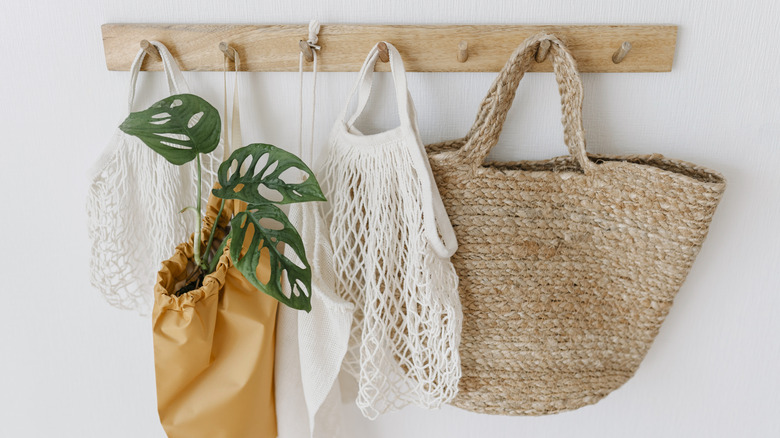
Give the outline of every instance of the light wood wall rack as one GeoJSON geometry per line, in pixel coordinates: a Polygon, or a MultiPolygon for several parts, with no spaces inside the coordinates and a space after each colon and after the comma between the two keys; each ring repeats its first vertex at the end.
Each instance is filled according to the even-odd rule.
{"type": "MultiPolygon", "coordinates": [[[[324,72],[358,71],[371,47],[379,41],[387,41],[395,45],[401,53],[408,71],[429,72],[498,72],[515,48],[526,38],[540,31],[552,32],[565,42],[575,57],[581,72],[671,72],[676,42],[677,26],[671,25],[352,25],[323,23],[319,35],[318,70],[324,72]]],[[[308,25],[160,24],[104,24],[102,32],[108,70],[128,70],[142,40],[156,40],[165,44],[179,62],[183,70],[198,71],[222,71],[224,67],[223,53],[219,48],[220,43],[227,43],[241,55],[241,69],[247,71],[297,71],[300,51],[299,42],[308,38],[308,25]]],[[[549,59],[534,64],[531,71],[552,71],[549,59]]],[[[145,70],[162,70],[161,62],[149,59],[144,64],[145,70]]],[[[389,64],[378,63],[377,70],[389,71],[389,64]]]]}

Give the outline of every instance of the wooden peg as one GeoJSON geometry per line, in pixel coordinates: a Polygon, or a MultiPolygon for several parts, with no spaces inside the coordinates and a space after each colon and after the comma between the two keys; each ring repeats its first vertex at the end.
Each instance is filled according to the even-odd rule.
{"type": "Polygon", "coordinates": [[[457,56],[458,62],[462,63],[467,61],[469,56],[468,51],[468,43],[466,40],[462,40],[458,45],[458,52],[457,56]]]}
{"type": "Polygon", "coordinates": [[[625,40],[621,45],[617,51],[613,53],[612,60],[615,65],[622,62],[632,47],[631,43],[625,40]]]}
{"type": "Polygon", "coordinates": [[[307,62],[312,62],[313,60],[313,54],[312,49],[308,43],[308,42],[303,40],[299,40],[299,46],[300,50],[304,57],[307,62]]]}
{"type": "Polygon", "coordinates": [[[389,55],[388,48],[385,42],[380,42],[378,45],[379,53],[379,57],[382,62],[389,62],[389,55]]]}
{"type": "Polygon", "coordinates": [[[236,52],[234,48],[227,43],[225,42],[220,42],[219,44],[219,48],[224,54],[227,57],[232,61],[235,61],[235,54],[236,52]]]}
{"type": "Polygon", "coordinates": [[[157,48],[148,41],[149,40],[141,40],[140,45],[141,49],[148,55],[152,58],[159,61],[162,60],[161,56],[157,48]]]}
{"type": "Polygon", "coordinates": [[[535,60],[539,63],[544,62],[549,52],[551,44],[550,40],[543,40],[540,44],[535,56],[535,60]]]}

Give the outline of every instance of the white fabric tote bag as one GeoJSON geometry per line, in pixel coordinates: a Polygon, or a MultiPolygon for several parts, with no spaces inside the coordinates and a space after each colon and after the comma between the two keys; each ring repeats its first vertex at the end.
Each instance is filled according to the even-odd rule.
{"type": "MultiPolygon", "coordinates": [[[[280,438],[320,438],[343,437],[347,434],[341,428],[341,391],[337,380],[348,346],[354,305],[337,295],[335,291],[336,283],[329,232],[323,223],[317,202],[291,204],[288,216],[291,223],[300,232],[312,270],[311,311],[307,313],[280,305],[277,316],[277,325],[275,365],[275,390],[278,434],[280,438]]],[[[287,257],[296,257],[293,250],[285,249],[287,257]]]]}
{"type": "MultiPolygon", "coordinates": [[[[311,268],[311,311],[307,313],[285,306],[279,306],[277,315],[274,377],[278,438],[344,438],[348,435],[341,425],[341,394],[338,378],[348,346],[354,306],[336,293],[336,274],[333,268],[333,253],[328,229],[324,222],[319,202],[291,203],[288,215],[290,222],[300,233],[311,268]]],[[[313,153],[313,133],[318,53],[315,48],[313,61],[310,145],[307,161],[311,164],[313,153]]],[[[299,61],[300,89],[300,106],[299,155],[303,160],[303,54],[299,61]]],[[[310,23],[309,44],[316,45],[319,23],[314,20],[310,23]]],[[[296,252],[287,245],[284,256],[297,261],[296,252]]],[[[286,294],[291,293],[289,284],[284,284],[286,294]]]]}
{"type": "MultiPolygon", "coordinates": [[[[182,208],[196,203],[196,168],[192,163],[176,166],[168,162],[136,137],[126,134],[117,128],[109,144],[92,169],[87,197],[88,235],[91,242],[90,280],[110,304],[118,308],[135,310],[142,314],[149,314],[153,300],[153,286],[160,263],[170,257],[178,243],[184,241],[195,230],[196,218],[190,213],[179,213],[182,208]]],[[[176,61],[164,45],[156,41],[151,41],[161,56],[170,94],[188,93],[188,88],[176,61]]],[[[222,148],[221,142],[219,147],[203,160],[202,194],[205,203],[216,179],[222,148]]],[[[145,55],[140,49],[132,65],[128,103],[128,113],[133,111],[136,81],[145,55]]]]}
{"type": "Polygon", "coordinates": [[[459,348],[462,314],[457,288],[458,280],[449,258],[457,248],[456,239],[433,178],[417,128],[413,103],[407,91],[405,71],[399,52],[387,42],[400,124],[397,128],[376,134],[364,135],[353,126],[365,107],[371,91],[373,72],[379,53],[377,46],[368,55],[346,108],[332,130],[329,151],[319,175],[328,203],[326,218],[331,232],[338,293],[356,306],[350,338],[350,346],[343,367],[358,380],[357,404],[366,417],[371,418],[411,403],[426,408],[438,408],[455,396],[460,375],[459,348]],[[358,110],[348,121],[346,117],[350,101],[359,88],[358,110]]]}

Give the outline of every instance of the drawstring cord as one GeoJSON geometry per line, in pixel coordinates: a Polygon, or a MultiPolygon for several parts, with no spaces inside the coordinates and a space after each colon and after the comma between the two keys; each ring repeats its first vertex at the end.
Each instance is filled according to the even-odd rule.
{"type": "MultiPolygon", "coordinates": [[[[313,60],[313,69],[311,111],[311,124],[309,144],[308,165],[312,166],[313,154],[314,130],[314,124],[316,101],[316,84],[317,74],[318,52],[321,46],[317,45],[318,39],[318,34],[320,30],[320,23],[314,19],[309,22],[309,33],[307,43],[312,50],[313,60]]],[[[303,66],[304,58],[302,52],[299,55],[299,134],[298,149],[299,155],[303,160],[303,66]]]]}

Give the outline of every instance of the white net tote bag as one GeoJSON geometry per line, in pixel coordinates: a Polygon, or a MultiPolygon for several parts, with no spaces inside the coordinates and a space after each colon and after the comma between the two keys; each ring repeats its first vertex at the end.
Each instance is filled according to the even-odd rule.
{"type": "Polygon", "coordinates": [[[460,375],[459,347],[462,315],[457,289],[457,277],[449,258],[457,248],[457,242],[437,189],[417,129],[413,104],[407,90],[404,67],[399,52],[388,43],[400,124],[397,128],[373,135],[363,135],[353,125],[365,107],[371,91],[373,69],[379,54],[376,46],[368,55],[351,96],[359,89],[358,109],[350,120],[345,119],[350,101],[331,132],[330,147],[320,173],[322,185],[329,202],[326,215],[334,251],[334,265],[337,275],[337,293],[356,305],[349,350],[343,368],[358,379],[357,404],[368,419],[411,403],[427,408],[437,408],[455,396],[460,375]]]}
{"type": "MultiPolygon", "coordinates": [[[[87,197],[88,235],[91,242],[90,280],[110,304],[118,308],[135,310],[142,314],[149,314],[153,299],[153,286],[160,263],[170,257],[177,243],[184,241],[195,228],[196,218],[191,213],[179,214],[183,207],[195,204],[196,188],[196,169],[192,162],[182,166],[172,165],[136,137],[128,135],[117,129],[108,146],[92,169],[87,197]]],[[[160,53],[171,94],[188,93],[188,88],[176,61],[162,43],[151,41],[160,53]]],[[[222,149],[222,144],[203,161],[203,194],[204,206],[215,180],[222,149]]],[[[132,65],[128,105],[128,113],[133,111],[135,87],[145,52],[140,49],[132,65]]]]}

